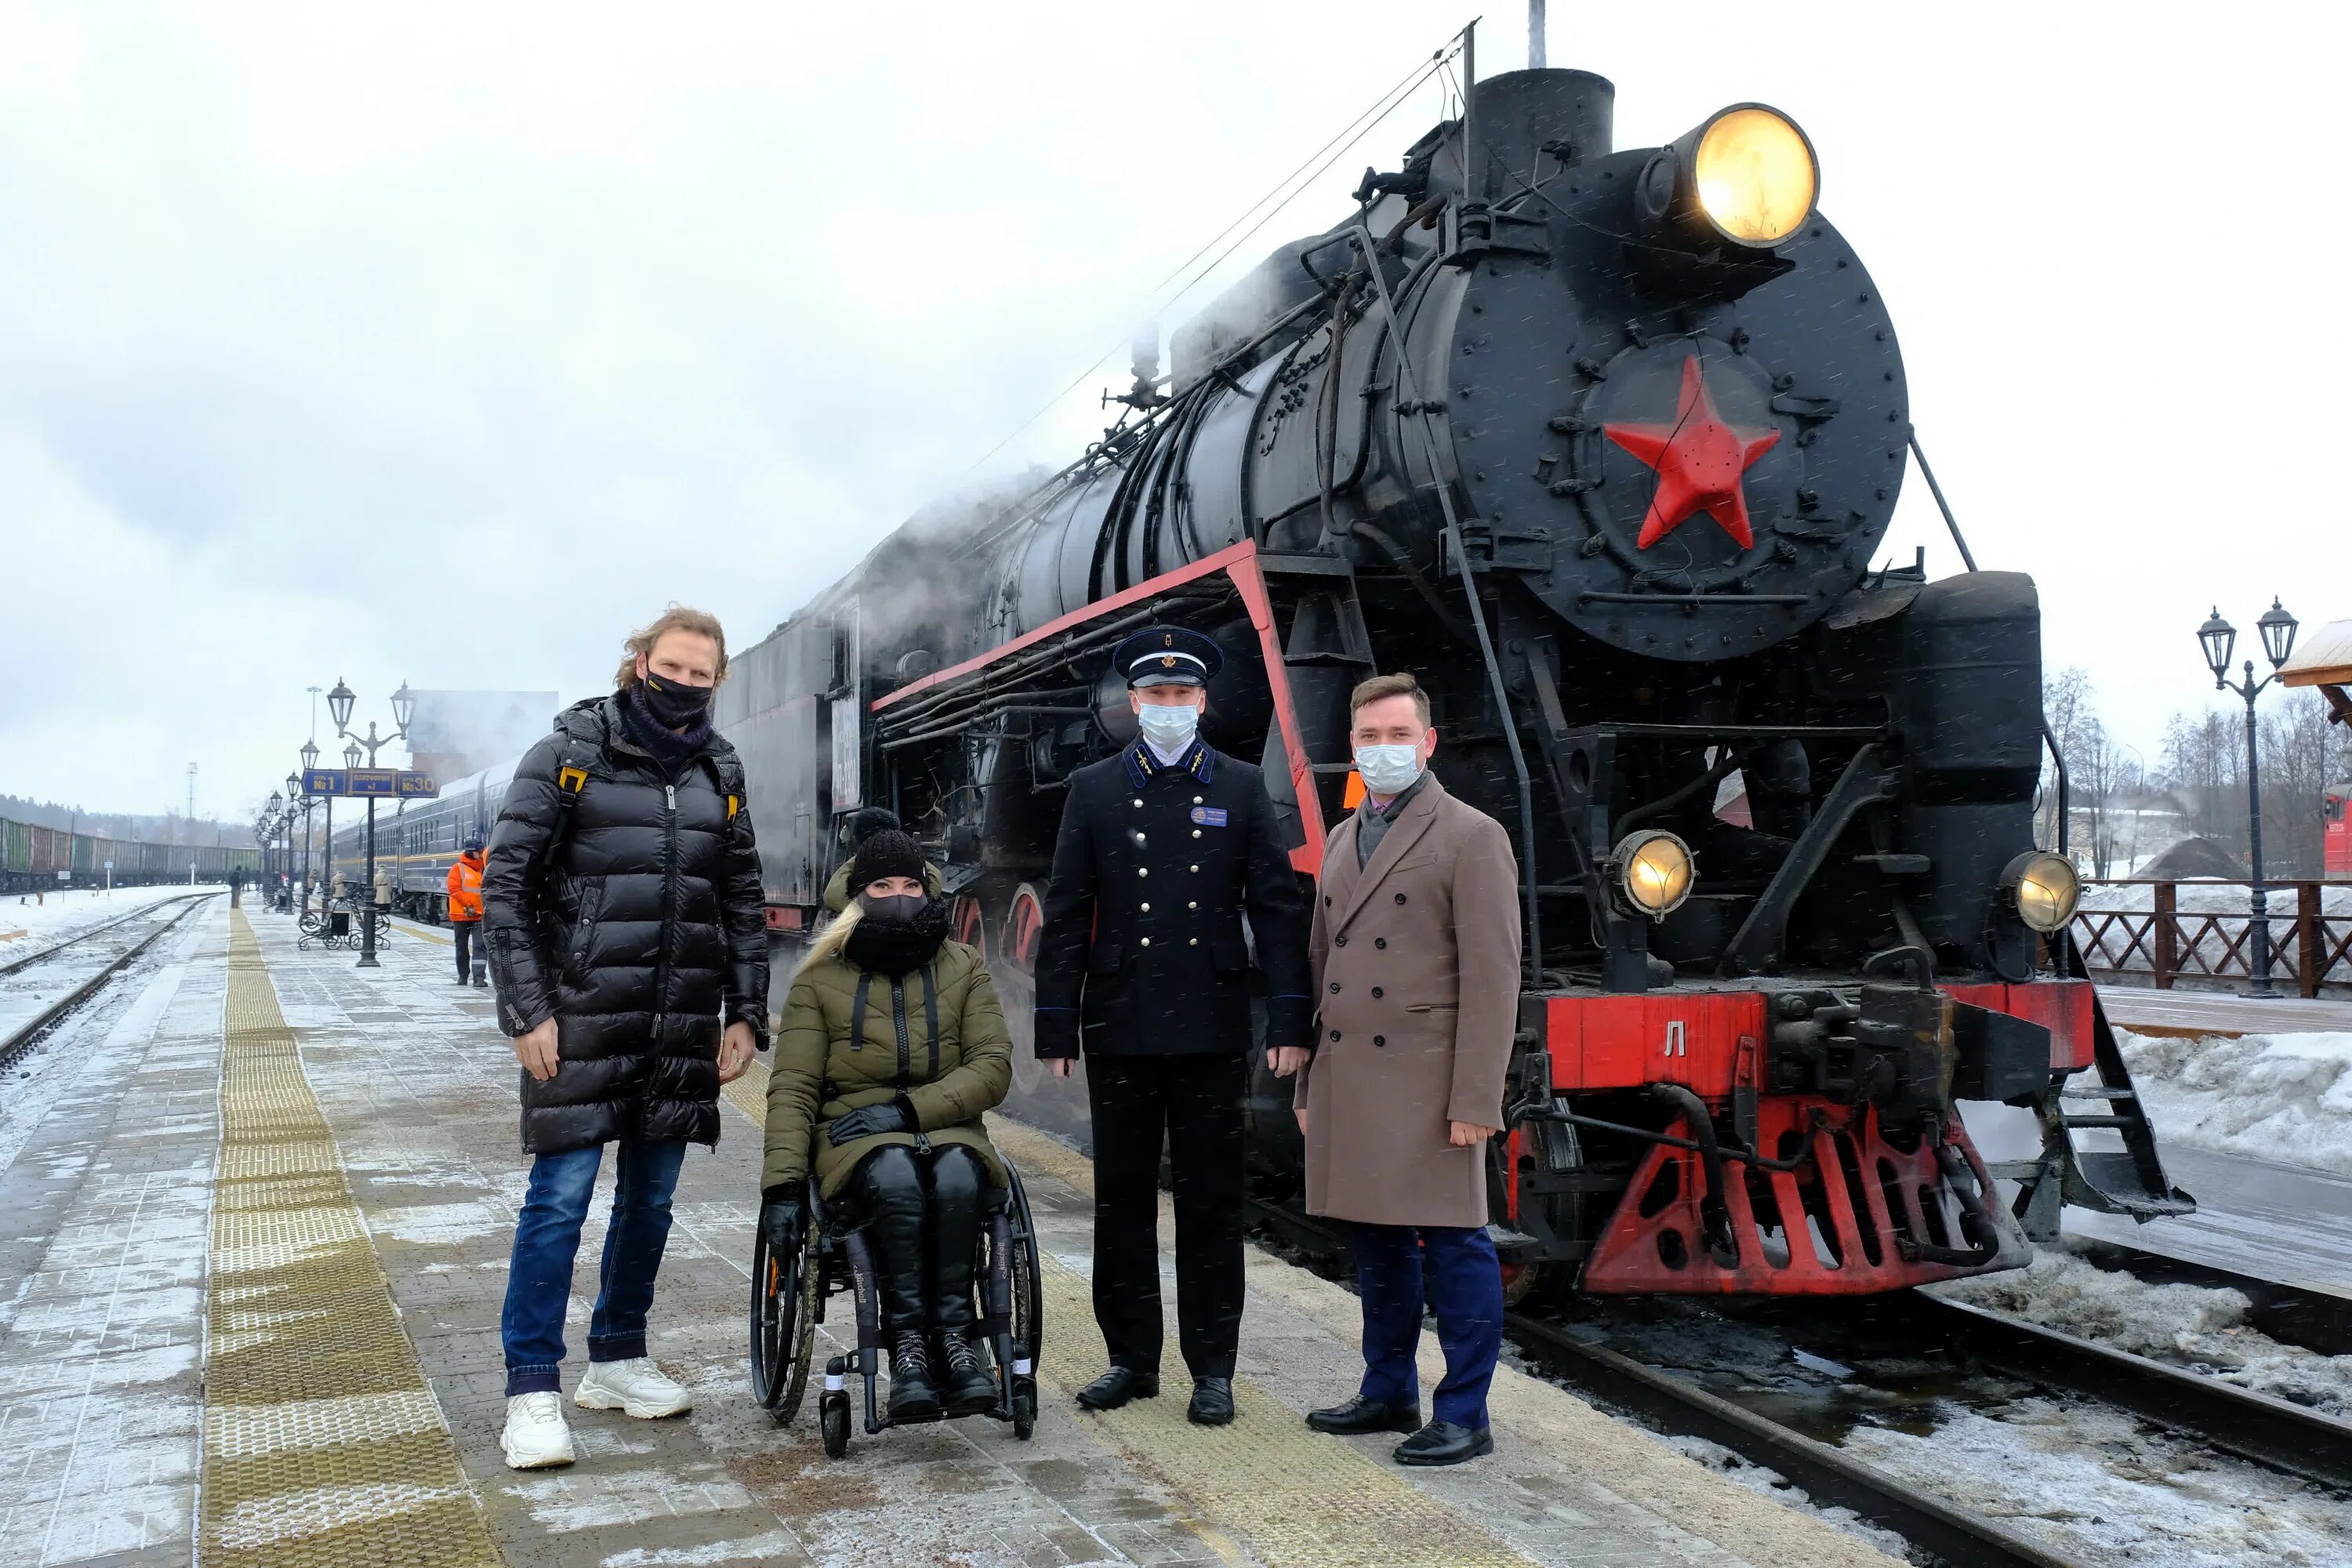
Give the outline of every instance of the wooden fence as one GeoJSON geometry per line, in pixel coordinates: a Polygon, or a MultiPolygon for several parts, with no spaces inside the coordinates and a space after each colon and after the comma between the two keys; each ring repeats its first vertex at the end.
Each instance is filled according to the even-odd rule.
{"type": "MultiPolygon", "coordinates": [[[[2074,920],[2074,933],[2087,967],[2095,975],[2146,980],[2159,989],[2172,989],[2177,981],[2245,979],[2251,977],[2251,885],[2243,882],[2112,879],[2085,881],[2086,904],[2099,889],[2146,889],[2140,897],[2126,895],[2122,907],[2082,908],[2074,920]],[[2182,889],[2191,889],[2196,904],[2228,906],[2181,910],[2182,889]]],[[[2343,895],[2347,883],[2300,880],[2271,883],[2272,973],[2275,983],[2305,997],[2352,992],[2352,900],[2343,895]],[[2295,903],[2292,916],[2280,910],[2278,895],[2292,889],[2295,903]],[[2328,913],[2323,889],[2338,889],[2338,912],[2328,913]]],[[[2098,898],[2102,905],[2118,903],[2115,899],[2098,898]]]]}

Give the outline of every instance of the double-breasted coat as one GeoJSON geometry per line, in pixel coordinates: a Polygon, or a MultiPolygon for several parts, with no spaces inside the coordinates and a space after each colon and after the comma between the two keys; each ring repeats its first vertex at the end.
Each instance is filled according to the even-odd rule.
{"type": "Polygon", "coordinates": [[[1045,898],[1036,967],[1035,1048],[1040,1058],[1109,1056],[1242,1055],[1252,1047],[1251,957],[1265,978],[1267,1047],[1302,1045],[1311,1005],[1306,992],[1302,892],[1259,770],[1195,741],[1175,765],[1160,764],[1141,741],[1071,775],[1045,898]]]}
{"type": "Polygon", "coordinates": [[[1304,1109],[1307,1211],[1338,1219],[1388,1225],[1474,1226],[1488,1222],[1485,1147],[1451,1145],[1451,1121],[1498,1127],[1519,998],[1521,924],[1517,870],[1510,837],[1498,822],[1448,795],[1433,774],[1390,826],[1365,867],[1357,864],[1358,814],[1341,820],[1327,839],[1311,929],[1310,953],[1318,1013],[1313,1059],[1298,1077],[1295,1102],[1304,1109]]]}

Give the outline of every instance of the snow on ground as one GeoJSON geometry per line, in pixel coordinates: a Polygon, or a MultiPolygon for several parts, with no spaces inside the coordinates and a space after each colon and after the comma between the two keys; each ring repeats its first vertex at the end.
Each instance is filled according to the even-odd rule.
{"type": "Polygon", "coordinates": [[[2066,1249],[2063,1242],[2039,1251],[2029,1268],[1929,1287],[1930,1293],[2027,1320],[2112,1347],[2202,1372],[2218,1379],[2342,1417],[2352,1418],[2352,1356],[2328,1356],[2279,1342],[2245,1324],[2252,1303],[2237,1289],[2144,1282],[2127,1272],[2101,1269],[2066,1249]]]}
{"type": "Polygon", "coordinates": [[[1753,1463],[1730,1449],[1699,1437],[1658,1434],[1657,1441],[1726,1478],[1734,1484],[1786,1506],[1807,1512],[1843,1532],[1870,1543],[1898,1562],[1907,1560],[1907,1542],[1898,1533],[1874,1526],[1848,1508],[1815,1504],[1809,1495],[1772,1469],[1753,1463]]]}
{"type": "Polygon", "coordinates": [[[226,891],[225,888],[208,885],[193,889],[184,883],[101,890],[67,890],[0,896],[0,963],[46,947],[88,927],[100,924],[159,900],[184,896],[192,891],[226,891]]]}
{"type": "Polygon", "coordinates": [[[2239,1037],[2143,1036],[2118,1027],[2116,1037],[2146,1107],[2161,1139],[2208,1151],[2303,1166],[2352,1178],[2352,1033],[2252,1034],[2239,1037]]]}
{"type": "Polygon", "coordinates": [[[1946,1401],[1932,1432],[1923,1434],[1867,1422],[1854,1426],[1843,1444],[1848,1453],[1929,1489],[1954,1503],[2084,1563],[2143,1568],[2234,1568],[2257,1563],[2274,1568],[2342,1568],[2352,1536],[2352,1507],[2321,1489],[2171,1439],[2113,1408],[2021,1393],[1989,1413],[1946,1401]]]}

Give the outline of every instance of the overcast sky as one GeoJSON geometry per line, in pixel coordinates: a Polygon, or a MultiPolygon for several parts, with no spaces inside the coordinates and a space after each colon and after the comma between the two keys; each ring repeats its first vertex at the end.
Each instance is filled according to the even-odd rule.
{"type": "MultiPolygon", "coordinates": [[[[1031,417],[1152,309],[1169,271],[1449,37],[1472,7],[1363,0],[1192,0],[1180,7],[1045,4],[687,6],[27,5],[0,0],[0,789],[121,811],[176,806],[194,760],[199,814],[247,816],[310,731],[310,687],[347,678],[385,727],[394,686],[597,689],[625,631],[675,598],[711,608],[751,642],[927,499],[1031,461],[1063,462],[1099,426],[1098,387],[1123,380],[1124,351],[1040,418],[1031,417]]],[[[2192,632],[2214,601],[2244,629],[2276,592],[2309,624],[2352,615],[2332,353],[2313,332],[2339,309],[2347,222],[2337,161],[2345,26],[2335,7],[1714,3],[1612,7],[1553,2],[1550,57],[1615,80],[1619,146],[1655,145],[1730,100],[1770,101],[1804,124],[1822,157],[1823,205],[1872,268],[1903,339],[1916,426],[1980,561],[2040,577],[2049,663],[2089,666],[2111,721],[2152,761],[2166,714],[2204,701],[2192,632]]],[[[1396,112],[1197,293],[1163,310],[1166,328],[1274,243],[1327,225],[1366,163],[1390,167],[1439,110],[1429,93],[1396,112]]],[[[1885,552],[1959,566],[1915,477],[1885,552]]],[[[1491,72],[1524,63],[1523,8],[1488,4],[1480,61],[1491,72]]]]}

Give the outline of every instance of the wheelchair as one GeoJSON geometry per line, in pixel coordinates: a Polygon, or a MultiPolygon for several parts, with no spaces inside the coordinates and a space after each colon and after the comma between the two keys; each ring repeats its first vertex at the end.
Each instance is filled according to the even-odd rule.
{"type": "MultiPolygon", "coordinates": [[[[778,1427],[791,1424],[802,1405],[812,1370],[815,1331],[833,1295],[850,1293],[857,1333],[855,1352],[827,1359],[817,1406],[824,1450],[834,1459],[846,1455],[853,1431],[852,1376],[863,1381],[863,1429],[870,1436],[895,1426],[959,1418],[945,1412],[911,1422],[893,1421],[877,1397],[883,1352],[877,1271],[863,1227],[847,1224],[848,1204],[822,1202],[814,1175],[810,1176],[800,1247],[779,1256],[762,1235],[755,1247],[750,1333],[752,1393],[778,1427]]],[[[1032,1438],[1037,1409],[1035,1365],[1042,1337],[1042,1282],[1036,1230],[1018,1173],[1006,1164],[1008,1184],[992,1191],[982,1220],[973,1275],[973,1338],[987,1346],[998,1378],[998,1401],[982,1415],[1010,1425],[1017,1440],[1032,1438]]]]}

